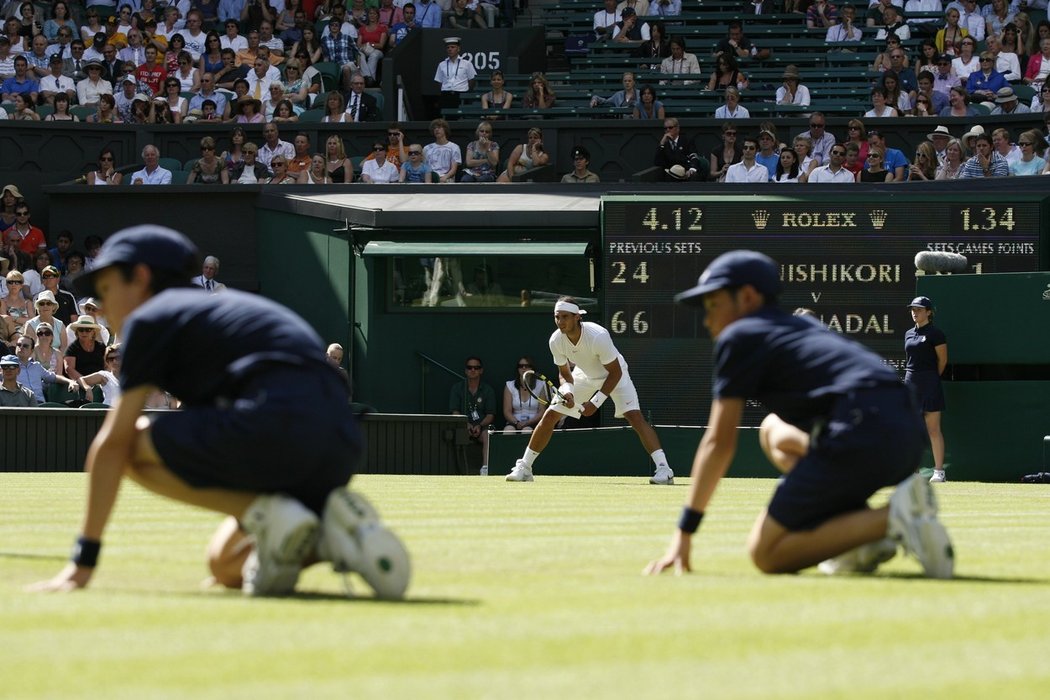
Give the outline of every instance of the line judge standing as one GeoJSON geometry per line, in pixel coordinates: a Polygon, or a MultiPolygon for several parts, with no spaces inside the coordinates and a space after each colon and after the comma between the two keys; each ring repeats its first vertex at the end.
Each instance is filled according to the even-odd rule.
{"type": "Polygon", "coordinates": [[[439,103],[440,109],[457,109],[460,104],[461,94],[473,89],[477,73],[471,61],[460,56],[461,41],[460,37],[446,37],[444,41],[446,46],[447,58],[438,65],[434,80],[440,84],[441,93],[439,103]]]}
{"type": "Polygon", "coordinates": [[[945,444],[941,428],[941,414],[946,406],[941,377],[947,365],[948,353],[946,336],[942,330],[933,325],[934,310],[932,301],[928,297],[918,296],[908,305],[915,326],[906,332],[904,342],[906,355],[905,384],[913,386],[924,416],[934,460],[934,471],[930,483],[940,483],[946,480],[944,468],[945,444]]]}

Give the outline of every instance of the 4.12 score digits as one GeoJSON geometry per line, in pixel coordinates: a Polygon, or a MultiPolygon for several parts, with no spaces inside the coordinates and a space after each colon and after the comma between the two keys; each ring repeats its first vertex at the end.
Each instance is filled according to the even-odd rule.
{"type": "Polygon", "coordinates": [[[682,231],[699,232],[703,230],[703,209],[699,207],[677,207],[670,209],[664,209],[656,207],[650,207],[641,221],[641,225],[653,232],[658,231],[680,232],[682,231]]]}

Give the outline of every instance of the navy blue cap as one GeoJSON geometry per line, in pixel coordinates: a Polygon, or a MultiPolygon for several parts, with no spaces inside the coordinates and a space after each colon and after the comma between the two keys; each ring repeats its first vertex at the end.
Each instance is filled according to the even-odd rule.
{"type": "Polygon", "coordinates": [[[74,286],[79,295],[95,295],[95,280],[101,270],[117,264],[144,264],[154,270],[163,270],[184,275],[187,282],[197,271],[198,252],[196,246],[184,235],[170,228],[153,224],[147,224],[127,228],[117,232],[107,239],[95,260],[92,270],[75,279],[74,286]]]}
{"type": "Polygon", "coordinates": [[[729,287],[738,287],[750,284],[766,297],[778,297],[782,288],[777,264],[769,257],[759,252],[744,250],[738,250],[722,254],[709,264],[700,277],[696,286],[675,296],[675,302],[691,305],[700,305],[704,294],[729,287]]]}
{"type": "Polygon", "coordinates": [[[933,309],[933,304],[929,297],[923,296],[918,296],[909,303],[908,308],[912,308],[916,307],[931,310],[933,309]]]}

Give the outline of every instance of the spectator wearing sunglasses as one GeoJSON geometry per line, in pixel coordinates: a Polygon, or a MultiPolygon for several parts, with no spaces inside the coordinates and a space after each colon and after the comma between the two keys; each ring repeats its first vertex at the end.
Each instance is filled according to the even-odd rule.
{"type": "Polygon", "coordinates": [[[47,247],[45,235],[42,229],[33,225],[30,220],[31,214],[29,206],[24,201],[17,204],[15,208],[15,223],[4,232],[4,242],[8,245],[16,245],[20,251],[28,255],[34,254],[38,249],[47,247]]]}
{"type": "Polygon", "coordinates": [[[63,386],[70,392],[75,392],[79,389],[76,382],[54,372],[37,361],[34,356],[36,341],[33,337],[26,335],[17,339],[15,343],[15,354],[19,362],[18,383],[30,389],[38,403],[42,403],[46,400],[44,390],[44,384],[57,384],[63,386]]]}
{"type": "Polygon", "coordinates": [[[2,381],[0,381],[0,407],[35,407],[37,402],[32,390],[17,381],[19,375],[20,363],[16,355],[4,355],[0,360],[0,373],[2,373],[2,381]]]}
{"type": "Polygon", "coordinates": [[[373,146],[372,156],[362,162],[362,182],[372,184],[398,183],[400,175],[398,167],[387,158],[388,150],[386,145],[376,142],[373,146]]]}
{"type": "Polygon", "coordinates": [[[831,149],[829,162],[814,169],[810,174],[807,181],[811,183],[855,183],[855,177],[853,173],[844,167],[846,156],[846,147],[842,144],[838,144],[831,149]]]}
{"type": "MultiPolygon", "coordinates": [[[[22,330],[22,334],[35,338],[40,345],[46,344],[63,356],[67,347],[67,341],[64,322],[56,316],[58,305],[52,292],[47,289],[38,295],[34,303],[37,315],[27,320],[22,330]]],[[[52,371],[60,371],[51,366],[52,371]]],[[[60,362],[55,364],[60,366],[60,362]]]]}
{"type": "Polygon", "coordinates": [[[43,268],[40,273],[44,291],[50,291],[59,307],[55,315],[65,323],[77,320],[80,312],[76,299],[72,294],[60,288],[61,272],[55,267],[50,265],[43,268]]]}
{"type": "Polygon", "coordinates": [[[483,362],[479,357],[471,356],[466,359],[464,367],[465,380],[455,384],[450,391],[449,402],[449,410],[452,415],[466,415],[469,436],[472,441],[480,444],[483,452],[481,474],[488,475],[488,428],[495,419],[496,405],[495,393],[491,386],[482,381],[484,370],[483,362]]]}

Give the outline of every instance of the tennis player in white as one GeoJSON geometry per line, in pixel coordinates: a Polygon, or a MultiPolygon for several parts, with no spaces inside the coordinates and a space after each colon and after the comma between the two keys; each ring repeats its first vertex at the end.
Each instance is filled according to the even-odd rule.
{"type": "Polygon", "coordinates": [[[549,441],[555,426],[562,416],[580,417],[592,415],[609,397],[615,402],[615,417],[626,419],[636,432],[655,465],[655,473],[650,479],[650,484],[673,485],[673,474],[655,431],[642,416],[636,390],[629,376],[627,363],[615,347],[607,330],[594,322],[582,322],[581,317],[584,313],[572,297],[563,297],[556,302],[554,317],[558,328],[549,339],[549,346],[562,383],[559,391],[566,400],[552,402],[535,428],[522,458],[518,460],[506,480],[522,482],[534,480],[532,465],[549,441]],[[576,402],[574,396],[589,397],[581,404],[576,402]],[[570,362],[576,367],[570,371],[570,362]]]}

